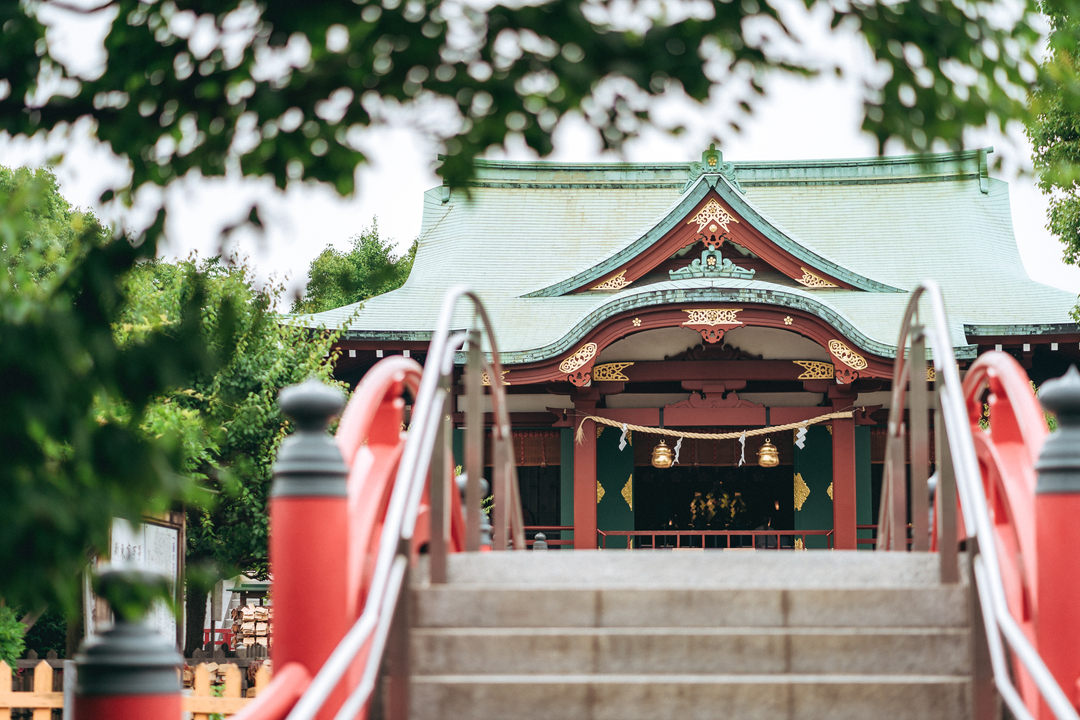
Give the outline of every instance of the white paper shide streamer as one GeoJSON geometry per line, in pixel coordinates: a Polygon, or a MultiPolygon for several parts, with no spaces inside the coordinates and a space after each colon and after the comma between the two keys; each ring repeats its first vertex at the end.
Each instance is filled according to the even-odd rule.
{"type": "Polygon", "coordinates": [[[622,426],[622,432],[620,438],[618,447],[620,451],[623,451],[627,445],[627,435],[628,431],[626,422],[622,426]]]}
{"type": "Polygon", "coordinates": [[[804,425],[797,429],[794,442],[795,446],[801,449],[805,449],[805,444],[807,432],[807,427],[804,425]]]}
{"type": "Polygon", "coordinates": [[[673,464],[677,464],[679,461],[679,456],[683,439],[682,437],[679,437],[674,447],[674,457],[673,464]]]}
{"type": "Polygon", "coordinates": [[[740,454],[740,459],[738,465],[740,467],[745,464],[745,446],[746,436],[745,432],[739,437],[739,442],[741,447],[740,454]]]}

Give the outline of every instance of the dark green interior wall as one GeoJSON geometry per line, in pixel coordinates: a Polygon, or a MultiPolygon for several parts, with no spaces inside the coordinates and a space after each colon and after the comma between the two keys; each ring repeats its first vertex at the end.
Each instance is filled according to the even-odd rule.
{"type": "MultiPolygon", "coordinates": [[[[856,461],[856,481],[857,525],[866,525],[874,523],[873,512],[871,467],[871,428],[867,426],[855,426],[856,461]]],[[[872,538],[872,530],[858,530],[858,538],[872,538]]],[[[858,544],[858,550],[873,550],[873,544],[858,544]]]]}
{"type": "MultiPolygon", "coordinates": [[[[561,515],[560,524],[564,526],[574,526],[574,428],[563,428],[560,434],[560,509],[561,515]]],[[[560,531],[560,539],[573,540],[573,531],[560,531]]],[[[563,546],[559,549],[572,549],[572,546],[563,546]]]]}
{"type": "MultiPolygon", "coordinates": [[[[825,426],[812,426],[807,429],[805,448],[794,447],[794,472],[801,477],[809,489],[809,494],[801,508],[795,511],[795,530],[827,530],[833,527],[833,512],[832,501],[827,493],[832,480],[832,437],[825,426]]],[[[824,536],[807,536],[806,546],[810,548],[825,548],[829,544],[824,536]]]]}
{"type": "Polygon", "coordinates": [[[464,466],[464,430],[455,428],[452,432],[452,450],[456,465],[464,466]]]}
{"type": "MultiPolygon", "coordinates": [[[[597,465],[596,479],[604,492],[597,506],[597,526],[599,530],[635,530],[634,515],[631,505],[623,496],[623,491],[629,482],[632,491],[632,477],[634,469],[634,455],[632,447],[628,442],[624,450],[619,450],[620,431],[613,428],[606,428],[597,441],[596,459],[597,465]]],[[[626,538],[608,538],[606,545],[609,548],[626,548],[626,538]]]]}

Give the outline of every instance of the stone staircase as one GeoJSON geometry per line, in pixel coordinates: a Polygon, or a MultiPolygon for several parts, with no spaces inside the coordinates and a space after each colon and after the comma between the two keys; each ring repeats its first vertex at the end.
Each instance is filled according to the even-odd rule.
{"type": "Polygon", "coordinates": [[[925,720],[968,717],[970,645],[966,586],[940,586],[936,555],[917,553],[834,552],[564,552],[464,554],[450,557],[448,584],[434,587],[419,579],[414,586],[410,659],[413,666],[411,716],[417,720],[704,720],[708,719],[925,720]]]}

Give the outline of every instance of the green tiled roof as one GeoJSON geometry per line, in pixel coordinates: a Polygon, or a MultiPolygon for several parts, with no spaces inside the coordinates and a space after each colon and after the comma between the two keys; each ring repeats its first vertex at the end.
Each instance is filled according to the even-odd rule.
{"type": "MultiPolygon", "coordinates": [[[[491,314],[504,360],[510,364],[542,360],[565,352],[600,319],[628,309],[672,302],[754,302],[803,309],[823,317],[867,353],[891,356],[909,290],[928,277],[943,287],[955,347],[962,357],[975,353],[965,340],[965,327],[1006,326],[1014,334],[1044,334],[1049,326],[1075,328],[1069,315],[1076,296],[1032,281],[1024,271],[1012,230],[1007,183],[986,177],[983,151],[940,155],[777,163],[734,163],[743,195],[713,174],[686,189],[690,164],[578,164],[482,162],[469,193],[436,188],[425,193],[421,237],[412,273],[402,288],[367,301],[354,318],[355,305],[295,319],[311,326],[344,327],[348,338],[376,340],[427,340],[449,286],[466,282],[478,291],[491,314]],[[616,293],[589,292],[557,296],[579,278],[600,277],[655,236],[655,228],[711,181],[731,206],[774,240],[862,290],[807,289],[781,278],[686,280],[632,285],[616,293]]],[[[468,317],[454,318],[464,328],[468,317]]]]}

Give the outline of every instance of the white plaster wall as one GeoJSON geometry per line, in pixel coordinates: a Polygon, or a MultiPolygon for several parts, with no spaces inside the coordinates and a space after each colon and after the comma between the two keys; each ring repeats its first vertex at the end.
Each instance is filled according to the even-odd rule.
{"type": "Polygon", "coordinates": [[[744,327],[727,331],[723,342],[755,355],[760,355],[765,359],[806,360],[832,362],[829,352],[817,343],[794,332],[772,328],[744,327]]]}
{"type": "MultiPolygon", "coordinates": [[[[542,393],[536,394],[508,395],[507,399],[509,412],[542,412],[549,408],[574,408],[573,402],[568,395],[557,395],[542,393]]],[[[485,395],[483,399],[484,412],[492,412],[492,403],[490,395],[485,395]]],[[[460,394],[457,398],[457,412],[465,412],[465,396],[460,394]]]]}
{"type": "Polygon", "coordinates": [[[595,364],[601,364],[609,362],[662,360],[667,356],[674,355],[702,343],[700,334],[687,328],[675,327],[643,331],[632,335],[614,343],[603,350],[595,364]]]}

